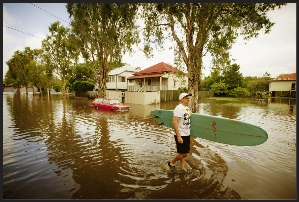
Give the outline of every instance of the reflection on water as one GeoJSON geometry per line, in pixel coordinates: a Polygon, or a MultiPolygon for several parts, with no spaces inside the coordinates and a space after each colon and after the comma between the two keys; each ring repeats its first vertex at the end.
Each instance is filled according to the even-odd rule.
{"type": "Polygon", "coordinates": [[[155,105],[142,105],[128,104],[132,107],[130,112],[114,112],[91,109],[91,100],[83,98],[76,98],[70,94],[65,101],[60,95],[45,96],[41,97],[23,94],[3,94],[3,199],[10,199],[296,199],[296,101],[284,99],[224,101],[204,99],[199,102],[200,113],[245,121],[260,126],[268,132],[269,138],[264,144],[252,147],[239,147],[217,143],[192,137],[190,154],[186,160],[187,166],[192,169],[192,173],[187,175],[169,174],[162,168],[175,152],[172,130],[162,125],[158,125],[150,116],[150,111],[157,109],[173,109],[178,103],[163,103],[155,105]]]}

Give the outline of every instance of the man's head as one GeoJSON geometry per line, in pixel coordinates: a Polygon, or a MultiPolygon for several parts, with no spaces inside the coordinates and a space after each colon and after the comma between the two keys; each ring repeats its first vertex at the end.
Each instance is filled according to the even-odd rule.
{"type": "Polygon", "coordinates": [[[185,93],[181,93],[179,97],[179,99],[181,102],[182,103],[185,105],[188,105],[189,101],[189,96],[192,96],[192,94],[185,93]]]}

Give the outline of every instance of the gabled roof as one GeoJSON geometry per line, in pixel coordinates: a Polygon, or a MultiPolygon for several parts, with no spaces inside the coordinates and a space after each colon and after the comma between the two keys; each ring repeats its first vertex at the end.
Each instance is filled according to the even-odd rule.
{"type": "Polygon", "coordinates": [[[275,81],[284,80],[295,80],[296,82],[296,73],[293,73],[289,74],[285,74],[274,79],[275,81]]]}
{"type": "Polygon", "coordinates": [[[159,77],[163,75],[164,73],[173,72],[182,72],[176,68],[173,67],[163,62],[161,62],[157,64],[147,68],[138,72],[135,72],[134,75],[126,79],[146,78],[149,77],[159,77]]]}
{"type": "Polygon", "coordinates": [[[135,67],[130,66],[126,65],[124,66],[122,66],[122,67],[111,70],[108,74],[109,76],[116,75],[120,74],[126,71],[132,72],[136,72],[137,70],[137,68],[135,67]]]}

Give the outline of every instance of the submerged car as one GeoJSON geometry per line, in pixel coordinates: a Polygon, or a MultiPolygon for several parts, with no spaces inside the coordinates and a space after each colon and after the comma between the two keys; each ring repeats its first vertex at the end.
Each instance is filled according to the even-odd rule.
{"type": "Polygon", "coordinates": [[[91,106],[92,107],[94,107],[96,109],[102,109],[112,111],[128,111],[132,108],[130,106],[122,104],[119,100],[115,99],[105,98],[96,98],[92,101],[91,106]]]}

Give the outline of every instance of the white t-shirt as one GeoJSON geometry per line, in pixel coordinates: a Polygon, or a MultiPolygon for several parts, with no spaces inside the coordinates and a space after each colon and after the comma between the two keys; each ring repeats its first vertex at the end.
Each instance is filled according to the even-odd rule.
{"type": "MultiPolygon", "coordinates": [[[[173,111],[174,116],[179,117],[180,117],[179,121],[178,122],[178,128],[181,136],[189,136],[190,134],[190,129],[191,127],[190,122],[190,118],[192,113],[188,106],[185,107],[185,106],[181,104],[180,104],[176,106],[176,107],[173,111]]],[[[176,135],[175,132],[174,134],[176,135]]]]}

